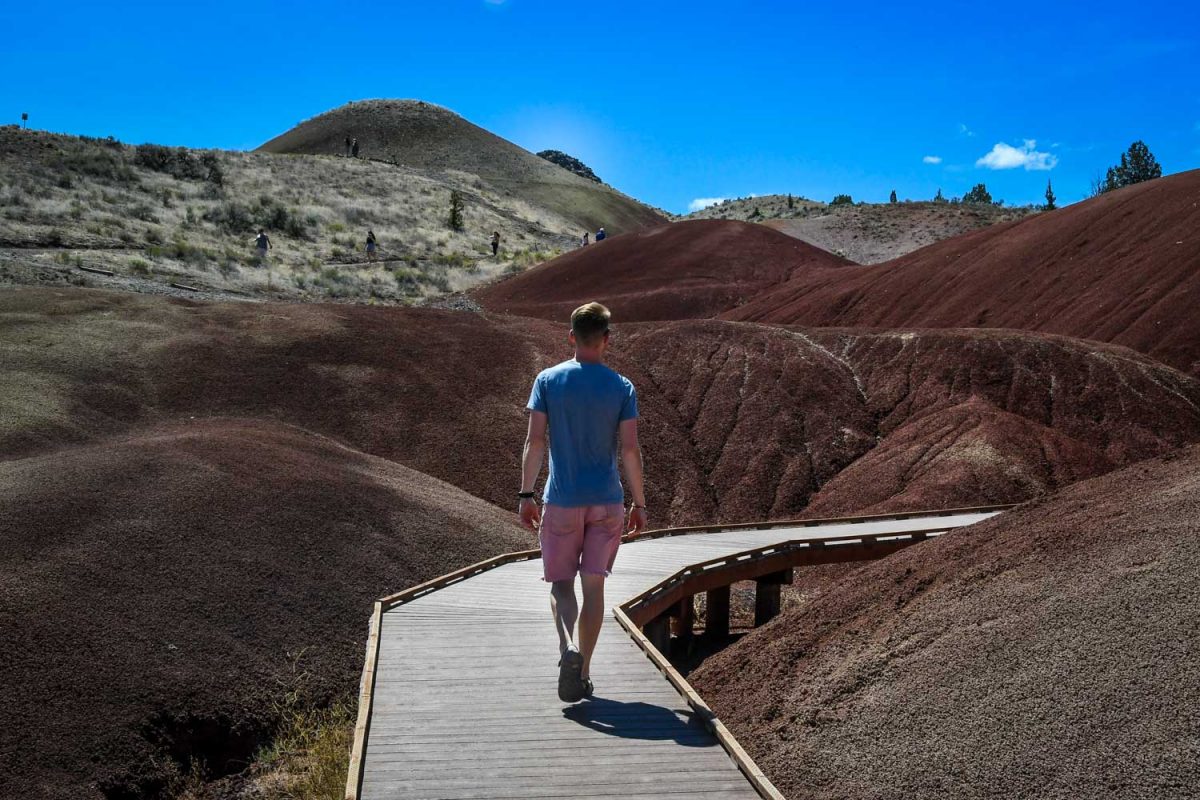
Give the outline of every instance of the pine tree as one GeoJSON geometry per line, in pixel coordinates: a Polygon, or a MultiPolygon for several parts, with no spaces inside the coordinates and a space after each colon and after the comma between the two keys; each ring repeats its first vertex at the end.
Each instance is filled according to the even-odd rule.
{"type": "Polygon", "coordinates": [[[1048,180],[1045,195],[1046,203],[1043,210],[1051,211],[1057,209],[1055,195],[1052,189],[1052,185],[1050,180],[1048,180]]]}
{"type": "Polygon", "coordinates": [[[794,199],[790,192],[787,196],[787,206],[790,210],[794,208],[794,199]]]}
{"type": "Polygon", "coordinates": [[[992,203],[992,197],[983,182],[975,186],[962,197],[962,203],[987,204],[992,203]]]}
{"type": "Polygon", "coordinates": [[[1109,168],[1106,174],[1103,188],[1105,192],[1153,179],[1161,177],[1162,173],[1161,166],[1143,141],[1139,140],[1131,144],[1126,152],[1121,154],[1119,164],[1109,168]]]}
{"type": "Polygon", "coordinates": [[[893,189],[890,194],[889,202],[893,204],[898,203],[897,195],[896,191],[893,189]]]}
{"type": "Polygon", "coordinates": [[[946,202],[944,196],[940,187],[939,187],[933,201],[937,203],[946,202]]]}
{"type": "Polygon", "coordinates": [[[456,190],[452,190],[450,200],[450,206],[448,223],[451,230],[460,231],[463,229],[463,214],[464,204],[461,193],[456,190]]]}

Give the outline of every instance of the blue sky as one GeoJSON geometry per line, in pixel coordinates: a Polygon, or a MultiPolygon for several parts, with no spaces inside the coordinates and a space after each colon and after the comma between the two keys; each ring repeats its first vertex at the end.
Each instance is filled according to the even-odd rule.
{"type": "Polygon", "coordinates": [[[616,188],[677,213],[699,198],[787,192],[824,200],[844,191],[857,199],[882,202],[894,187],[902,199],[961,194],[980,180],[1006,202],[1039,202],[1050,178],[1062,203],[1082,198],[1092,177],[1114,162],[1131,141],[1144,138],[1168,173],[1200,167],[1200,4],[1193,2],[994,4],[963,3],[639,2],[585,3],[526,0],[441,0],[437,2],[329,2],[88,3],[50,2],[1,5],[0,122],[15,121],[27,111],[35,128],[195,147],[252,148],[305,118],[353,99],[408,96],[438,103],[531,150],[558,148],[579,157],[616,188]]]}

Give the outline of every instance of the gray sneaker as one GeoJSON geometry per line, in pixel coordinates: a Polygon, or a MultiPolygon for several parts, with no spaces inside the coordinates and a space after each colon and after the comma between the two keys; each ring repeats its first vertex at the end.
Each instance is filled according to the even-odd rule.
{"type": "Polygon", "coordinates": [[[581,676],[583,660],[581,653],[572,646],[563,652],[559,662],[558,695],[561,701],[569,703],[577,702],[584,698],[585,688],[581,676]]]}

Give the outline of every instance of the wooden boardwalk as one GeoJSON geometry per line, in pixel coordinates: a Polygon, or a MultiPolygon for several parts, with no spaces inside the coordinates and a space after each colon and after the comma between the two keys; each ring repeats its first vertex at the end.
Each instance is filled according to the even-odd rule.
{"type": "Polygon", "coordinates": [[[994,510],[901,518],[876,518],[817,525],[688,533],[624,543],[607,586],[608,614],[593,663],[594,699],[568,706],[556,698],[557,644],[549,609],[549,594],[538,559],[506,563],[393,606],[378,605],[364,678],[360,721],[347,794],[364,799],[421,798],[444,800],[563,798],[750,800],[776,793],[763,778],[757,788],[750,778],[757,769],[747,757],[735,761],[737,742],[719,742],[701,704],[689,704],[617,620],[616,606],[666,581],[686,566],[790,540],[834,544],[851,538],[950,529],[982,520],[994,510]]]}

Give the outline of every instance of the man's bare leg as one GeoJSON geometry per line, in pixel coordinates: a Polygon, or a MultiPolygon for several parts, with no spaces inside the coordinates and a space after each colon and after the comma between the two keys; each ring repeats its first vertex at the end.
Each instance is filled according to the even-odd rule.
{"type": "Polygon", "coordinates": [[[574,642],[574,633],[577,619],[579,615],[579,609],[574,586],[574,577],[572,579],[552,582],[551,591],[551,607],[559,639],[560,653],[574,642]]]}
{"type": "Polygon", "coordinates": [[[605,575],[580,574],[583,597],[582,611],[579,621],[579,647],[583,657],[582,678],[590,678],[590,663],[599,635],[605,614],[604,599],[604,589],[605,575]]]}

